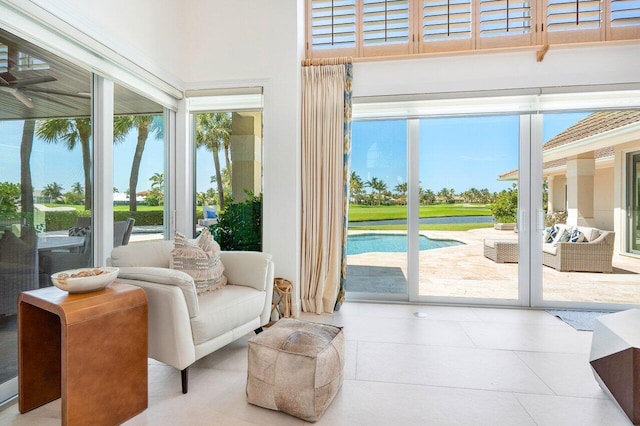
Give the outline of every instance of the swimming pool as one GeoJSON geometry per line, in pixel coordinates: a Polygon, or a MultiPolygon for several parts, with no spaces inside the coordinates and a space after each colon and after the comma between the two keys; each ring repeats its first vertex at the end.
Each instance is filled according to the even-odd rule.
{"type": "MultiPolygon", "coordinates": [[[[347,242],[347,255],[353,255],[374,252],[407,252],[407,236],[402,234],[380,234],[368,233],[366,234],[358,234],[348,235],[347,242]]],[[[462,245],[463,243],[453,240],[439,240],[431,239],[423,235],[419,235],[419,250],[428,250],[438,248],[462,245]]]]}

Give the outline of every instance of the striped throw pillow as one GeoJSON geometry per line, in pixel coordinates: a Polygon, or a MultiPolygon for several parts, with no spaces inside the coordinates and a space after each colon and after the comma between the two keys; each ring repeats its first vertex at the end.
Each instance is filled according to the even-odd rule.
{"type": "Polygon", "coordinates": [[[184,235],[176,232],[174,243],[174,247],[171,253],[171,268],[182,271],[193,277],[198,295],[216,290],[226,285],[228,279],[223,275],[224,267],[220,258],[220,247],[210,234],[209,230],[205,227],[199,237],[194,241],[187,240],[184,235]]]}

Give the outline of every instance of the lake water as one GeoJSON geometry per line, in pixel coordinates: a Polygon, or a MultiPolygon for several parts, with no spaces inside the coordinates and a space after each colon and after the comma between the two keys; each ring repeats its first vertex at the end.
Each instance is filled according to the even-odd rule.
{"type": "MultiPolygon", "coordinates": [[[[452,224],[463,223],[494,223],[493,216],[454,216],[452,217],[444,217],[422,218],[419,219],[419,224],[447,224],[454,223],[452,224]]],[[[402,225],[407,223],[407,219],[394,219],[390,220],[369,221],[355,222],[349,222],[350,225],[357,226],[395,225],[402,225]]]]}

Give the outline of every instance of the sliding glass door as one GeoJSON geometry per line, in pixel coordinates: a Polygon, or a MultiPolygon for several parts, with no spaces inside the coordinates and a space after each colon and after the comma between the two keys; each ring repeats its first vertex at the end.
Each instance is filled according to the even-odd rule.
{"type": "Polygon", "coordinates": [[[421,119],[419,123],[419,200],[417,237],[418,241],[418,283],[417,300],[436,300],[466,303],[472,301],[498,303],[502,300],[514,303],[518,300],[519,238],[517,223],[519,204],[519,177],[518,173],[520,134],[520,123],[518,115],[502,115],[421,119]]]}
{"type": "Polygon", "coordinates": [[[614,103],[636,108],[638,98],[631,93],[615,93],[591,96],[548,95],[477,99],[368,103],[354,107],[354,117],[368,120],[354,123],[351,186],[350,239],[357,232],[394,234],[403,244],[386,253],[378,248],[364,254],[350,254],[347,279],[366,287],[366,291],[350,292],[347,284],[347,296],[421,302],[579,308],[618,309],[640,305],[637,287],[640,268],[640,110],[609,108],[614,103]],[[380,277],[387,287],[375,297],[374,282],[380,277]],[[389,291],[395,283],[407,285],[407,295],[399,288],[389,291]],[[586,109],[590,105],[603,105],[608,109],[586,109]],[[374,121],[378,111],[386,118],[374,121]]]}
{"type": "Polygon", "coordinates": [[[407,205],[409,190],[407,176],[407,120],[358,121],[353,124],[350,185],[349,227],[347,243],[347,275],[345,287],[349,298],[383,300],[408,300],[407,251],[408,244],[407,223],[407,205]]]}
{"type": "Polygon", "coordinates": [[[541,257],[536,266],[541,268],[542,291],[540,304],[548,306],[582,307],[591,306],[600,308],[640,304],[640,294],[636,291],[640,273],[638,217],[638,199],[640,111],[607,110],[591,112],[542,114],[542,144],[537,148],[543,164],[537,178],[542,178],[544,185],[541,202],[544,213],[544,226],[534,238],[541,240],[541,257]]]}

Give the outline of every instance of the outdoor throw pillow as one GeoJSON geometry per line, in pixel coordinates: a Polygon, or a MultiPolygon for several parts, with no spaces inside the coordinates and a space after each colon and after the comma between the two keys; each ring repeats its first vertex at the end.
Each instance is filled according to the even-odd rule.
{"type": "Polygon", "coordinates": [[[90,231],[90,227],[81,227],[76,226],[68,229],[68,236],[85,236],[90,231]]]}
{"type": "Polygon", "coordinates": [[[544,242],[549,243],[555,242],[559,235],[559,232],[560,228],[556,225],[555,225],[548,228],[546,229],[549,230],[549,234],[545,240],[544,242]]]}
{"type": "Polygon", "coordinates": [[[558,238],[554,241],[554,245],[556,245],[561,242],[568,242],[571,236],[572,229],[570,228],[566,228],[568,229],[564,229],[558,238]]]}
{"type": "Polygon", "coordinates": [[[223,275],[224,267],[220,258],[220,248],[217,242],[214,241],[208,229],[205,227],[199,237],[194,241],[187,240],[184,235],[176,232],[174,243],[174,248],[171,253],[171,268],[182,271],[193,277],[198,295],[216,290],[226,285],[228,279],[223,275]]]}
{"type": "Polygon", "coordinates": [[[570,235],[569,242],[575,243],[579,242],[583,242],[585,238],[584,234],[581,232],[576,228],[574,228],[570,235]]]}
{"type": "Polygon", "coordinates": [[[553,240],[558,231],[557,230],[554,226],[550,226],[545,229],[543,236],[543,242],[545,243],[549,243],[553,242],[553,240]]]}

